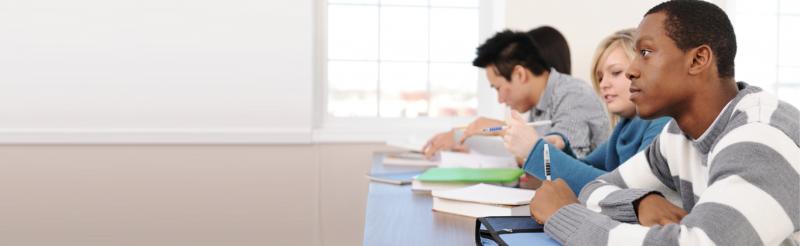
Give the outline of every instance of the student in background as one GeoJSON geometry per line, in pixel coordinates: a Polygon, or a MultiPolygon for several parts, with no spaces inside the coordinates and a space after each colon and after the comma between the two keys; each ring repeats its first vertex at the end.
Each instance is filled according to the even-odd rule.
{"type": "Polygon", "coordinates": [[[799,245],[800,234],[800,111],[758,87],[734,80],[734,60],[737,45],[733,26],[724,11],[712,3],[694,0],[674,0],[657,5],[646,13],[637,30],[635,48],[638,54],[626,72],[631,81],[631,100],[636,104],[638,115],[646,119],[670,115],[673,119],[647,148],[632,157],[615,170],[586,185],[578,199],[563,180],[544,181],[530,204],[532,217],[545,224],[544,231],[555,240],[568,245],[799,245]]]}
{"type": "Polygon", "coordinates": [[[527,34],[534,39],[539,48],[542,59],[552,67],[561,73],[571,75],[571,53],[567,42],[563,35],[556,29],[550,26],[543,26],[529,30],[527,34]]]}
{"type": "MultiPolygon", "coordinates": [[[[592,83],[597,93],[604,101],[609,114],[612,119],[612,124],[616,123],[609,139],[589,154],[585,158],[579,159],[569,155],[555,148],[550,148],[551,168],[551,177],[563,179],[576,194],[585,185],[599,176],[615,169],[622,163],[638,152],[647,147],[660,132],[669,119],[665,117],[650,121],[639,118],[636,114],[636,107],[629,98],[631,81],[625,75],[625,71],[635,56],[633,36],[635,29],[626,29],[615,33],[603,40],[596,50],[592,64],[592,83]]],[[[532,127],[524,125],[524,121],[515,113],[507,130],[504,140],[510,151],[517,157],[526,159],[524,167],[526,172],[535,176],[540,179],[544,180],[543,151],[545,142],[537,139],[537,133],[532,127]]]]}
{"type": "MultiPolygon", "coordinates": [[[[541,27],[531,31],[532,37],[524,33],[505,30],[497,34],[478,47],[478,57],[473,61],[473,65],[484,68],[491,87],[498,91],[498,102],[505,104],[515,110],[522,112],[530,111],[530,121],[548,120],[552,121],[551,125],[538,128],[546,133],[553,132],[565,132],[573,151],[581,157],[596,147],[607,138],[610,129],[608,118],[599,100],[587,83],[560,72],[553,64],[569,64],[569,60],[562,57],[569,57],[568,46],[560,33],[552,27],[541,27]],[[547,42],[545,46],[539,43],[539,39],[547,42]],[[548,53],[540,52],[547,46],[548,53]]],[[[433,136],[422,150],[429,158],[440,150],[467,150],[464,141],[473,135],[480,134],[482,129],[495,126],[504,125],[504,121],[482,117],[469,124],[463,132],[453,130],[433,136]]],[[[548,135],[544,138],[555,143],[565,143],[561,135],[548,135]]],[[[500,146],[502,141],[498,138],[496,143],[500,146]]]]}

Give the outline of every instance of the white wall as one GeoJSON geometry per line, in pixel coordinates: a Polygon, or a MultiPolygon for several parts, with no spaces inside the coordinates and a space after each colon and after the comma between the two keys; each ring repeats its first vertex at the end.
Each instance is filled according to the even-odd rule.
{"type": "MultiPolygon", "coordinates": [[[[572,75],[590,82],[590,71],[591,61],[597,46],[601,40],[615,31],[626,28],[636,28],[646,11],[665,0],[639,0],[635,1],[623,0],[590,1],[578,0],[561,0],[557,1],[537,0],[506,0],[506,23],[509,28],[520,30],[528,30],[543,25],[553,26],[564,34],[570,46],[572,63],[572,75]]],[[[710,1],[725,9],[724,0],[710,1]]]]}
{"type": "Polygon", "coordinates": [[[0,76],[0,133],[4,142],[68,142],[73,140],[111,142],[124,138],[130,142],[193,141],[206,139],[214,142],[239,141],[301,141],[310,139],[312,108],[312,1],[202,0],[193,1],[171,0],[126,0],[110,1],[88,0],[65,1],[53,0],[13,0],[0,2],[0,76]]]}
{"type": "MultiPolygon", "coordinates": [[[[322,4],[323,0],[281,1],[233,0],[229,1],[135,0],[102,1],[92,0],[59,1],[55,0],[11,0],[0,2],[0,76],[0,143],[309,143],[315,126],[315,100],[321,100],[319,85],[312,82],[325,76],[314,77],[315,37],[315,4],[322,4]]],[[[481,0],[492,4],[495,17],[504,15],[505,26],[525,30],[542,25],[553,25],[565,34],[572,48],[573,72],[578,78],[589,79],[588,67],[596,45],[603,37],[620,28],[636,26],[645,11],[661,1],[605,1],[481,0]]],[[[495,103],[490,87],[482,83],[479,88],[482,101],[495,103]]],[[[340,135],[352,136],[352,132],[329,131],[330,141],[336,142],[340,135]]],[[[365,132],[357,141],[373,141],[375,133],[365,132]]],[[[482,105],[481,112],[496,114],[499,108],[482,105]]],[[[481,30],[495,29],[500,21],[495,20],[481,30]]]]}

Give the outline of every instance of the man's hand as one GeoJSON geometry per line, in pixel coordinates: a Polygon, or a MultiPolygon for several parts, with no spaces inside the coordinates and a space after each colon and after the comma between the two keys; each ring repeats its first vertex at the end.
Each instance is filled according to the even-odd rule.
{"type": "Polygon", "coordinates": [[[486,128],[500,126],[504,125],[503,121],[482,117],[480,117],[472,122],[465,128],[462,137],[458,141],[458,143],[463,145],[466,139],[474,135],[501,135],[503,132],[483,133],[482,130],[486,128]]]}
{"type": "Polygon", "coordinates": [[[688,214],[686,211],[681,208],[674,205],[660,195],[656,194],[649,194],[638,201],[637,211],[639,223],[644,226],[663,225],[675,223],[679,223],[682,218],[688,214]]]}
{"type": "Polygon", "coordinates": [[[447,131],[449,132],[440,133],[431,138],[422,149],[422,153],[424,154],[427,159],[432,159],[434,155],[438,152],[442,150],[450,150],[457,151],[466,152],[467,150],[466,146],[458,144],[454,141],[454,131],[447,131]]]}
{"type": "Polygon", "coordinates": [[[540,224],[545,224],[553,214],[554,214],[561,208],[571,204],[578,203],[577,197],[564,180],[558,179],[555,181],[544,181],[543,179],[541,186],[536,191],[535,195],[531,201],[530,206],[530,212],[533,218],[540,224]]]}
{"type": "Polygon", "coordinates": [[[525,121],[518,112],[512,111],[511,117],[508,120],[508,127],[503,138],[505,147],[515,156],[519,158],[527,158],[534,145],[539,139],[539,135],[533,127],[526,125],[525,121]]]}

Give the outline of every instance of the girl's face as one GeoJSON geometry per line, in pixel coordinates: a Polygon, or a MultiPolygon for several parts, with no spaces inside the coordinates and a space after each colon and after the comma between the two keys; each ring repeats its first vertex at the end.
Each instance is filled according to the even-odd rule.
{"type": "Polygon", "coordinates": [[[626,76],[625,71],[629,66],[631,61],[620,47],[615,47],[603,57],[601,57],[596,71],[601,95],[609,111],[624,118],[630,118],[636,115],[636,108],[634,103],[629,99],[630,95],[629,89],[632,82],[626,76]]]}

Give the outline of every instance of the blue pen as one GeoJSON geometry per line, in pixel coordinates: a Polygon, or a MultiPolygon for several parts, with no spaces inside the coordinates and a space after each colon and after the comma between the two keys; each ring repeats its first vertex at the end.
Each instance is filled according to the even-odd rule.
{"type": "MultiPolygon", "coordinates": [[[[482,129],[482,132],[485,133],[497,132],[500,131],[505,130],[509,127],[506,125],[502,125],[504,126],[498,126],[486,128],[482,129]]],[[[526,125],[536,127],[540,126],[551,125],[553,121],[548,120],[544,120],[542,121],[538,121],[526,123],[526,125]]]]}

